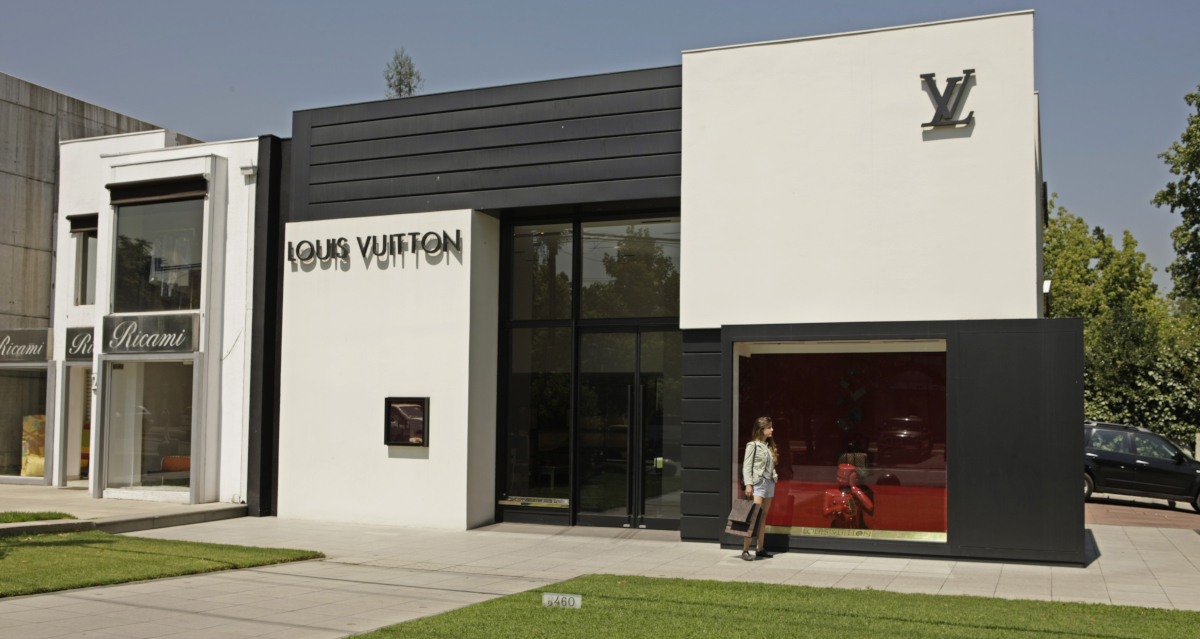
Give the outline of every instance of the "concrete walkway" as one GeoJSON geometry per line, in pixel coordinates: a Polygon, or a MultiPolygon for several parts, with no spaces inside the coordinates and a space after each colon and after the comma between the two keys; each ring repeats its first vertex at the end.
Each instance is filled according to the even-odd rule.
{"type": "Polygon", "coordinates": [[[1173,509],[1166,500],[1103,494],[1095,494],[1085,505],[1085,523],[1096,524],[1126,526],[1145,526],[1161,528],[1177,528],[1200,529],[1200,514],[1189,505],[1181,501],[1173,509]]]}
{"type": "Polygon", "coordinates": [[[1191,530],[1091,525],[1094,561],[1082,568],[790,553],[751,563],[713,545],[678,542],[677,533],[615,529],[559,528],[503,524],[466,532],[254,518],[238,519],[135,533],[145,537],[321,550],[327,560],[0,600],[0,635],[7,639],[62,637],[151,637],[232,639],[238,637],[330,638],[344,636],[592,573],[759,582],[1028,599],[1094,602],[1200,610],[1200,535],[1191,530]]]}
{"type": "Polygon", "coordinates": [[[29,512],[50,511],[68,513],[79,519],[93,519],[147,515],[156,516],[207,508],[230,506],[230,504],[204,504],[193,506],[164,502],[115,499],[93,499],[84,487],[59,488],[43,486],[8,484],[0,484],[0,511],[25,511],[29,512]]]}

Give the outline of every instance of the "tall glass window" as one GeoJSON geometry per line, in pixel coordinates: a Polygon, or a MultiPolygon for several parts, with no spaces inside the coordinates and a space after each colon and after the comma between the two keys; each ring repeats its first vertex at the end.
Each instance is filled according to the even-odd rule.
{"type": "Polygon", "coordinates": [[[203,244],[203,199],[125,206],[118,207],[114,297],[114,312],[149,312],[199,309],[200,305],[203,244]]]}
{"type": "Polygon", "coordinates": [[[73,233],[76,244],[76,268],[75,305],[91,305],[95,303],[98,235],[96,230],[90,230],[73,233]]]}
{"type": "Polygon", "coordinates": [[[47,372],[44,367],[33,369],[0,368],[0,475],[28,477],[44,477],[45,454],[47,372]]]}
{"type": "Polygon", "coordinates": [[[679,295],[680,220],[677,210],[620,219],[589,219],[577,210],[570,221],[521,223],[510,230],[505,297],[510,308],[502,323],[508,342],[508,373],[501,439],[506,440],[500,505],[569,508],[576,524],[665,528],[677,527],[680,509],[680,435],[682,392],[682,334],[678,331],[679,295]]]}
{"type": "MultiPolygon", "coordinates": [[[[739,451],[744,451],[757,418],[765,416],[773,419],[779,481],[767,522],[768,531],[788,534],[932,541],[945,541],[947,529],[946,368],[945,342],[941,340],[913,340],[899,342],[756,344],[738,344],[737,420],[739,451]]],[[[737,455],[740,479],[742,454],[737,455]]]]}
{"type": "Polygon", "coordinates": [[[570,319],[572,306],[573,258],[572,224],[541,224],[515,228],[512,243],[512,281],[511,288],[512,320],[528,320],[570,319]]]}
{"type": "Polygon", "coordinates": [[[186,491],[190,485],[191,453],[193,368],[190,362],[115,362],[109,364],[109,401],[107,425],[107,488],[139,488],[170,491],[186,491]]]}
{"type": "Polygon", "coordinates": [[[552,506],[566,506],[570,496],[569,457],[571,382],[571,328],[516,328],[511,331],[511,362],[508,381],[507,424],[507,452],[504,501],[552,506]]]}
{"type": "Polygon", "coordinates": [[[677,317],[679,313],[680,222],[678,217],[612,222],[584,222],[581,227],[582,273],[580,314],[583,319],[677,317]]]}

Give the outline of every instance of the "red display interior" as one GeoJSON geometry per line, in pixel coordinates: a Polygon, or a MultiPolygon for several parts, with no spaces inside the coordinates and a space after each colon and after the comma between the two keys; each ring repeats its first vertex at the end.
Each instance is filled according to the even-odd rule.
{"type": "Polygon", "coordinates": [[[746,446],[755,419],[764,415],[774,419],[774,439],[780,454],[777,469],[779,480],[766,524],[790,527],[847,527],[825,513],[827,491],[841,491],[837,478],[839,464],[853,464],[859,486],[874,508],[862,510],[861,523],[849,525],[873,530],[946,532],[946,360],[944,352],[759,354],[739,358],[739,450],[746,446]]]}

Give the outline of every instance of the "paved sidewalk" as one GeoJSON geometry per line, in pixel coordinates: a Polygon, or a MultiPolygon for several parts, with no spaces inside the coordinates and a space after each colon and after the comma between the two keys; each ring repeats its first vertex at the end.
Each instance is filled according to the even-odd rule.
{"type": "Polygon", "coordinates": [[[226,507],[232,505],[225,503],[190,505],[162,502],[115,499],[93,499],[84,487],[60,488],[45,486],[10,484],[0,484],[0,511],[47,511],[64,512],[80,519],[93,519],[113,517],[146,516],[156,516],[226,507]]]}
{"type": "Polygon", "coordinates": [[[1085,523],[1125,526],[1145,526],[1163,528],[1177,528],[1200,529],[1200,514],[1184,501],[1177,502],[1175,508],[1171,508],[1166,500],[1103,494],[1096,494],[1089,499],[1085,506],[1085,523]]]}
{"type": "Polygon", "coordinates": [[[742,562],[735,553],[711,545],[679,542],[675,533],[618,529],[564,528],[503,524],[465,532],[253,518],[238,519],[136,533],[145,537],[311,549],[326,552],[327,560],[0,600],[0,635],[7,639],[152,637],[229,639],[244,637],[330,638],[344,636],[592,573],[760,582],[1029,599],[1094,602],[1200,610],[1200,536],[1191,530],[1091,525],[1094,561],[1084,568],[789,553],[764,561],[742,562]]]}

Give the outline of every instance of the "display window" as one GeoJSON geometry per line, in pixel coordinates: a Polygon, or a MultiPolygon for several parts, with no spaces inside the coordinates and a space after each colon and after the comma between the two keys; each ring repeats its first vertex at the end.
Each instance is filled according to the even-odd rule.
{"type": "MultiPolygon", "coordinates": [[[[773,419],[778,479],[775,498],[767,518],[768,533],[945,542],[947,533],[946,356],[944,339],[875,342],[737,343],[737,450],[744,450],[756,419],[765,416],[773,419]]],[[[743,459],[737,455],[739,479],[743,459]]]]}
{"type": "Polygon", "coordinates": [[[47,372],[45,367],[35,368],[0,368],[0,475],[44,478],[46,458],[46,442],[47,372]]]}
{"type": "Polygon", "coordinates": [[[149,362],[112,362],[108,363],[109,385],[108,406],[106,487],[185,492],[189,490],[191,475],[193,394],[193,367],[190,362],[153,361],[149,362]]]}
{"type": "Polygon", "coordinates": [[[120,206],[117,211],[116,256],[114,274],[114,312],[125,313],[189,310],[200,309],[203,244],[203,199],[120,206]]]}

